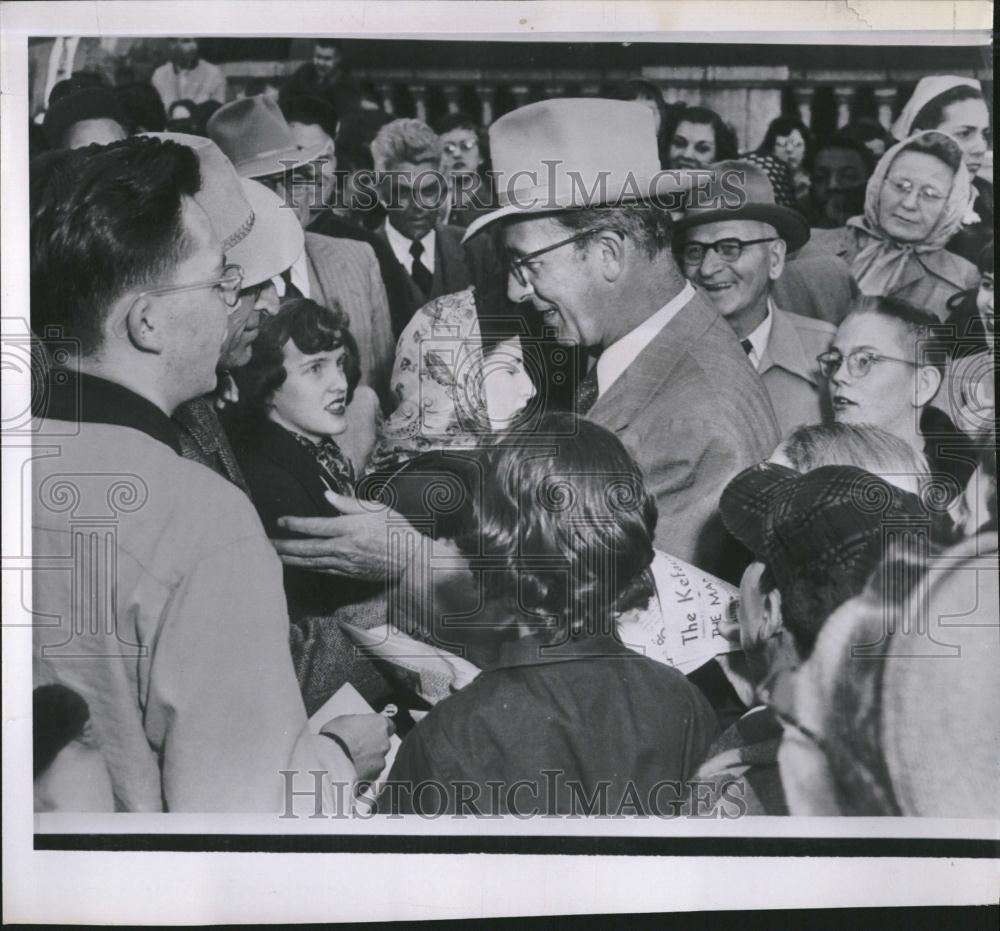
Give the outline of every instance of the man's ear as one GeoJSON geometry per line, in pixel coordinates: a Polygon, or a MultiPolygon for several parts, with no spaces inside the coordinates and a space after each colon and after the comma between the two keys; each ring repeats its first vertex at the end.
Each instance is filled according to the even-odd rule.
{"type": "Polygon", "coordinates": [[[785,266],[785,262],[787,250],[787,245],[784,239],[779,239],[769,244],[769,278],[773,281],[778,279],[782,273],[785,266]]]}
{"type": "Polygon", "coordinates": [[[783,630],[783,625],[781,609],[781,595],[779,589],[775,588],[763,596],[763,616],[762,639],[768,639],[775,636],[783,630]]]}
{"type": "Polygon", "coordinates": [[[596,238],[601,251],[605,279],[610,282],[615,281],[621,276],[625,266],[625,239],[615,231],[607,230],[600,233],[596,238]]]}
{"type": "Polygon", "coordinates": [[[937,393],[942,381],[941,371],[935,366],[925,365],[917,369],[916,380],[915,407],[922,407],[929,403],[937,393]]]}
{"type": "Polygon", "coordinates": [[[162,352],[164,347],[165,325],[164,313],[160,310],[161,305],[145,296],[140,296],[136,298],[126,297],[125,300],[130,302],[124,309],[121,319],[124,331],[132,345],[138,350],[155,354],[162,352]]]}

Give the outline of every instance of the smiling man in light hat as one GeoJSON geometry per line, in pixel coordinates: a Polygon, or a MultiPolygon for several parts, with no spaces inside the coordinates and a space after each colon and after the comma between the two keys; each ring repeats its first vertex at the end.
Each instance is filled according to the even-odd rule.
{"type": "Polygon", "coordinates": [[[770,454],[779,436],[767,393],[732,331],[709,302],[685,280],[673,257],[673,223],[660,198],[692,187],[690,176],[660,172],[652,114],[640,104],[597,99],[562,99],[536,103],[507,114],[490,127],[490,145],[501,207],[470,225],[468,237],[498,221],[509,258],[508,295],[515,302],[531,304],[562,343],[575,344],[593,357],[593,364],[577,390],[577,411],[617,433],[643,468],[660,509],[656,546],[715,574],[733,576],[737,569],[728,559],[725,533],[717,519],[717,503],[723,486],[735,473],[770,454]]]}
{"type": "Polygon", "coordinates": [[[821,422],[828,411],[829,397],[815,357],[828,350],[836,329],[832,324],[786,311],[776,304],[772,287],[784,272],[786,252],[798,250],[809,238],[809,227],[799,212],[776,204],[771,183],[760,167],[744,161],[727,161],[714,165],[718,180],[726,170],[743,178],[747,199],[741,207],[691,207],[677,227],[678,258],[685,274],[709,299],[734,330],[750,360],[762,378],[774,408],[782,437],[799,425],[821,422]]]}

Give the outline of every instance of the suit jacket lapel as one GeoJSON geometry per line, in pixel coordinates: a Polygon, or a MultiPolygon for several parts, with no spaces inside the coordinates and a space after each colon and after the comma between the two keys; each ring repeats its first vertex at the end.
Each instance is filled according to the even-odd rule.
{"type": "Polygon", "coordinates": [[[640,353],[619,377],[598,399],[590,413],[591,417],[614,431],[620,431],[626,428],[635,414],[643,410],[662,384],[667,379],[689,346],[703,334],[719,315],[697,292],[692,299],[681,309],[640,353]]]}
{"type": "Polygon", "coordinates": [[[312,234],[306,233],[306,245],[305,250],[307,270],[311,299],[325,306],[330,306],[330,297],[326,292],[323,282],[317,272],[313,254],[313,250],[316,248],[315,244],[310,242],[311,237],[318,234],[312,234]]]}

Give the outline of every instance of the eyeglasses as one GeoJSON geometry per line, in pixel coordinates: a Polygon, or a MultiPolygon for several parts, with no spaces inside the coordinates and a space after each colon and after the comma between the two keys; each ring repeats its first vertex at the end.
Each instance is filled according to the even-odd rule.
{"type": "Polygon", "coordinates": [[[478,140],[474,139],[467,139],[458,143],[452,142],[445,143],[442,150],[448,155],[455,155],[460,152],[467,152],[478,145],[478,140]]]}
{"type": "Polygon", "coordinates": [[[723,261],[730,263],[737,261],[742,254],[744,247],[764,243],[776,241],[778,237],[772,237],[745,241],[734,238],[722,239],[712,243],[703,243],[695,241],[688,242],[681,246],[679,250],[684,261],[691,264],[701,263],[709,250],[714,250],[723,261]]]}
{"type": "Polygon", "coordinates": [[[892,361],[917,367],[913,361],[894,357],[888,357],[867,349],[859,349],[853,351],[845,356],[838,350],[830,350],[817,356],[821,373],[826,378],[832,378],[840,369],[846,358],[848,372],[852,377],[859,378],[866,376],[874,364],[885,361],[892,361]]]}
{"type": "Polygon", "coordinates": [[[218,289],[221,298],[225,305],[231,310],[235,309],[240,301],[240,292],[244,275],[242,267],[235,264],[224,265],[222,276],[208,280],[184,285],[172,285],[148,289],[140,293],[136,297],[186,292],[211,288],[218,289]]]}
{"type": "Polygon", "coordinates": [[[522,256],[508,259],[508,264],[510,271],[522,287],[528,287],[528,282],[525,272],[525,266],[540,256],[574,242],[580,241],[600,232],[612,232],[624,239],[624,234],[617,230],[605,230],[592,228],[578,234],[522,256]]]}
{"type": "MultiPolygon", "coordinates": [[[[917,191],[918,200],[933,204],[940,203],[946,196],[930,186],[924,186],[917,191]]],[[[887,183],[894,187],[901,196],[905,197],[912,193],[916,188],[914,184],[907,179],[895,179],[890,177],[886,179],[887,183]]]]}

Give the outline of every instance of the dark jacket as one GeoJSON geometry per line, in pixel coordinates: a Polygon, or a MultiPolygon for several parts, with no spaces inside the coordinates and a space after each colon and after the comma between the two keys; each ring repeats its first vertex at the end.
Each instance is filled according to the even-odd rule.
{"type": "MultiPolygon", "coordinates": [[[[349,681],[373,704],[384,701],[389,691],[384,680],[367,659],[356,656],[352,643],[339,628],[339,620],[367,628],[386,621],[384,585],[363,582],[285,566],[284,583],[292,629],[292,655],[308,712],[312,714],[340,686],[349,681]]],[[[284,428],[265,420],[233,436],[233,446],[250,491],[250,496],[269,536],[277,538],[293,536],[276,525],[280,516],[333,517],[340,513],[327,501],[320,467],[310,453],[284,428]]]]}
{"type": "Polygon", "coordinates": [[[308,231],[332,237],[363,242],[371,246],[375,254],[388,299],[394,337],[398,339],[412,311],[408,313],[411,303],[409,277],[398,261],[385,238],[363,227],[335,215],[331,209],[325,209],[314,215],[308,226],[308,231]]]}
{"type": "Polygon", "coordinates": [[[465,228],[438,224],[436,228],[434,270],[431,291],[426,297],[413,280],[409,269],[395,261],[405,276],[409,297],[406,315],[406,323],[412,317],[413,313],[431,299],[463,290],[472,285],[483,287],[497,278],[499,263],[489,239],[485,234],[474,237],[468,242],[462,243],[465,228]]]}
{"type": "Polygon", "coordinates": [[[537,635],[502,646],[499,661],[464,688],[436,706],[403,741],[378,806],[380,810],[396,812],[455,812],[460,798],[476,795],[475,808],[466,813],[585,813],[591,799],[594,814],[674,814],[684,791],[683,781],[692,774],[718,731],[715,717],[705,698],[678,671],[632,652],[615,639],[595,636],[574,640],[552,652],[537,635]],[[444,796],[435,791],[409,791],[425,779],[443,784],[444,796]]]}
{"type": "Polygon", "coordinates": [[[339,72],[333,79],[325,80],[319,77],[312,62],[306,62],[294,71],[279,89],[279,103],[284,104],[292,97],[316,97],[325,101],[332,106],[338,119],[360,107],[361,97],[359,87],[346,69],[342,67],[339,72]]]}

